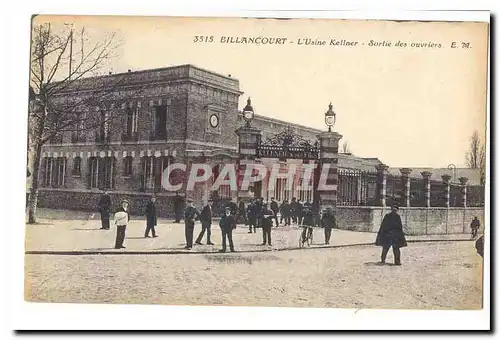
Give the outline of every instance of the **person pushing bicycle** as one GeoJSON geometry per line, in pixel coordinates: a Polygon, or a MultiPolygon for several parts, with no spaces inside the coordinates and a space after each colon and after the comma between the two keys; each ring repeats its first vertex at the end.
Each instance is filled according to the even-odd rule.
{"type": "Polygon", "coordinates": [[[303,218],[302,222],[303,230],[301,237],[303,242],[306,242],[307,238],[311,238],[313,231],[313,227],[315,224],[315,220],[313,212],[311,208],[307,207],[303,210],[303,218]]]}

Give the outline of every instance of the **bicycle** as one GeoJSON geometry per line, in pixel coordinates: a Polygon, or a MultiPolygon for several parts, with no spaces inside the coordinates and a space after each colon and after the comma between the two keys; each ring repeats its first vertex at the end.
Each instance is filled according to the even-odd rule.
{"type": "Polygon", "coordinates": [[[310,247],[313,241],[313,228],[312,226],[302,225],[301,227],[301,231],[299,237],[299,248],[303,248],[306,243],[310,247]]]}

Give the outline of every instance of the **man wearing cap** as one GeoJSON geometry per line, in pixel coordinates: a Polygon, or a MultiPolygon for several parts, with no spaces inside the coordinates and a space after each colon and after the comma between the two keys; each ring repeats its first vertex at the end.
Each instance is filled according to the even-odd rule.
{"type": "Polygon", "coordinates": [[[114,216],[114,219],[117,230],[115,245],[115,249],[119,249],[124,248],[123,244],[125,237],[125,231],[130,219],[129,210],[129,200],[123,199],[120,204],[120,207],[114,216]]]}
{"type": "Polygon", "coordinates": [[[105,230],[109,230],[110,228],[110,215],[112,206],[112,202],[110,197],[107,191],[104,191],[103,195],[101,196],[99,201],[98,204],[98,209],[100,213],[101,217],[101,225],[102,223],[101,229],[105,230]]]}
{"type": "Polygon", "coordinates": [[[256,233],[257,218],[256,215],[256,207],[255,200],[253,200],[248,204],[247,208],[248,222],[249,228],[249,232],[247,233],[252,233],[252,226],[253,228],[253,232],[256,233]]]}
{"type": "Polygon", "coordinates": [[[385,263],[386,257],[390,247],[392,246],[394,255],[394,259],[395,265],[401,265],[400,254],[400,248],[407,246],[407,244],[403,230],[401,219],[397,212],[398,210],[398,206],[394,204],[391,208],[391,212],[385,215],[378,233],[375,244],[383,247],[381,257],[381,263],[385,263]]]}
{"type": "Polygon", "coordinates": [[[155,204],[156,198],[155,196],[152,196],[146,208],[145,212],[147,223],[146,222],[145,238],[150,238],[149,233],[151,229],[152,237],[155,238],[159,235],[156,234],[155,227],[157,224],[157,219],[156,208],[155,204]]]}
{"type": "Polygon", "coordinates": [[[202,229],[197,238],[195,243],[199,245],[202,245],[201,241],[206,231],[207,235],[207,245],[214,245],[211,241],[211,234],[212,212],[212,201],[210,198],[208,202],[203,208],[200,215],[200,220],[202,225],[202,229]]]}
{"type": "Polygon", "coordinates": [[[218,252],[226,252],[226,238],[229,243],[230,251],[233,252],[235,251],[232,236],[232,232],[236,227],[236,220],[234,215],[232,215],[231,208],[226,206],[225,210],[225,214],[221,218],[219,225],[221,229],[222,235],[222,249],[218,252]]]}
{"type": "Polygon", "coordinates": [[[262,245],[265,245],[272,246],[271,242],[271,234],[273,222],[274,217],[275,219],[275,214],[270,208],[269,209],[267,204],[264,204],[262,208],[262,222],[261,222],[263,233],[263,241],[262,245]]]}
{"type": "Polygon", "coordinates": [[[336,221],[334,213],[331,207],[327,207],[321,218],[321,224],[324,229],[325,241],[325,245],[328,245],[330,241],[331,234],[332,228],[336,228],[336,221]]]}
{"type": "Polygon", "coordinates": [[[187,206],[184,214],[185,222],[185,230],[186,244],[185,249],[191,250],[193,245],[194,224],[196,219],[200,219],[200,213],[195,207],[192,199],[187,199],[187,206]]]}

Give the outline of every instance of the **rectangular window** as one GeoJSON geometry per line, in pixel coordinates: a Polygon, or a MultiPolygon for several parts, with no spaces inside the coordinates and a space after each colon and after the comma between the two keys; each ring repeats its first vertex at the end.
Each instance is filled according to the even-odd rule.
{"type": "Polygon", "coordinates": [[[66,168],[66,158],[64,157],[52,158],[54,157],[50,157],[45,159],[45,165],[44,172],[43,185],[47,187],[57,187],[64,186],[65,182],[66,168]]]}
{"type": "Polygon", "coordinates": [[[124,158],[124,173],[123,171],[124,176],[131,176],[132,174],[132,166],[133,158],[130,156],[128,156],[124,158]]]}
{"type": "Polygon", "coordinates": [[[102,158],[96,157],[91,157],[88,161],[88,165],[89,169],[88,174],[88,184],[90,189],[98,188],[101,189],[112,189],[114,186],[114,171],[115,161],[114,157],[106,157],[102,158]]]}
{"type": "Polygon", "coordinates": [[[133,136],[136,132],[137,134],[138,124],[138,117],[139,107],[132,107],[134,108],[127,108],[127,113],[126,132],[128,136],[133,136]]]}
{"type": "Polygon", "coordinates": [[[170,162],[169,157],[165,156],[156,157],[152,156],[147,156],[142,158],[141,164],[142,166],[142,189],[148,191],[153,191],[157,192],[163,190],[163,172],[168,166],[170,162]]]}
{"type": "Polygon", "coordinates": [[[152,137],[153,140],[161,139],[165,139],[167,136],[167,117],[169,108],[166,104],[162,106],[156,106],[153,113],[152,122],[152,126],[153,130],[152,137]]]}
{"type": "Polygon", "coordinates": [[[80,176],[81,174],[81,159],[78,155],[77,157],[75,157],[73,161],[73,165],[72,174],[76,176],[80,176]]]}
{"type": "Polygon", "coordinates": [[[73,129],[74,129],[71,136],[71,142],[74,143],[84,142],[85,120],[85,116],[84,112],[76,112],[75,115],[75,120],[73,129]]]}
{"type": "Polygon", "coordinates": [[[99,130],[97,133],[96,138],[96,142],[101,143],[105,143],[110,141],[110,120],[108,112],[104,110],[100,112],[99,121],[99,130]]]}
{"type": "Polygon", "coordinates": [[[148,157],[150,156],[146,157],[142,157],[142,186],[143,190],[152,190],[154,187],[154,157],[148,157]]]}

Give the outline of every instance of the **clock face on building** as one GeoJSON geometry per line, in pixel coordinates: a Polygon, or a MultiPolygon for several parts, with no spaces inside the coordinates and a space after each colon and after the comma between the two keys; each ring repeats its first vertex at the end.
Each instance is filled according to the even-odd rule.
{"type": "Polygon", "coordinates": [[[216,114],[212,114],[210,117],[210,125],[214,128],[216,128],[219,124],[219,118],[216,114]]]}

